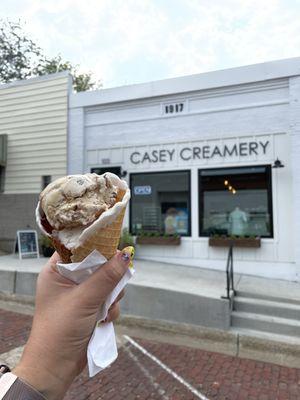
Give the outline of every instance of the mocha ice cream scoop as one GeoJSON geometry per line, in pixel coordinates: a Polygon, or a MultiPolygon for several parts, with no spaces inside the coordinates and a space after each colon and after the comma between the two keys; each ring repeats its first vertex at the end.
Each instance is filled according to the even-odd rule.
{"type": "Polygon", "coordinates": [[[70,175],[59,179],[48,185],[40,195],[40,203],[42,208],[51,227],[59,231],[65,229],[87,226],[93,222],[105,211],[112,207],[117,202],[118,189],[112,182],[108,174],[100,175],[92,173],[83,175],[70,175]]]}
{"type": "Polygon", "coordinates": [[[110,259],[116,252],[119,243],[125,210],[130,198],[130,190],[126,182],[113,173],[106,172],[102,175],[93,174],[77,175],[70,175],[56,180],[47,186],[40,195],[40,200],[36,209],[36,221],[42,232],[51,239],[53,245],[60,255],[62,262],[66,263],[75,262],[80,262],[95,250],[102,254],[106,259],[110,259]]]}

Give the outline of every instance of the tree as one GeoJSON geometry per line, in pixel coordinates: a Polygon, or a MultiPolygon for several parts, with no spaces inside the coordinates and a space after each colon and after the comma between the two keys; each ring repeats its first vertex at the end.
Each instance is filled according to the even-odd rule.
{"type": "Polygon", "coordinates": [[[60,72],[63,71],[70,71],[73,77],[73,87],[76,92],[85,91],[98,88],[102,86],[100,82],[96,82],[92,80],[92,73],[78,73],[78,66],[74,66],[68,61],[63,61],[62,57],[59,55],[49,60],[47,58],[33,70],[34,75],[42,75],[60,72]]]}
{"type": "Polygon", "coordinates": [[[61,71],[70,71],[73,77],[73,87],[76,92],[85,91],[102,87],[101,83],[93,80],[91,73],[78,73],[78,65],[74,66],[68,61],[64,61],[60,55],[49,59],[44,55],[41,48],[23,33],[20,21],[16,22],[6,21],[0,20],[0,82],[5,83],[17,80],[26,79],[30,77],[60,72],[61,71]]]}
{"type": "Polygon", "coordinates": [[[32,75],[32,67],[37,65],[42,61],[43,57],[40,49],[33,41],[29,39],[22,33],[22,29],[19,22],[3,21],[2,19],[0,30],[0,81],[4,83],[13,81],[14,80],[25,79],[32,75]]]}

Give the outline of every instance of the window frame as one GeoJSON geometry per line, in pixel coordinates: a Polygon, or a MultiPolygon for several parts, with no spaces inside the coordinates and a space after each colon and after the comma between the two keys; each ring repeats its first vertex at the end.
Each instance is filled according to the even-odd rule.
{"type": "Polygon", "coordinates": [[[116,174],[116,172],[112,172],[115,174],[120,177],[121,175],[122,169],[120,165],[115,165],[117,166],[112,165],[108,165],[106,166],[90,167],[90,173],[98,173],[94,171],[97,170],[101,169],[106,170],[102,172],[104,173],[107,172],[111,172],[107,170],[113,169],[114,170],[118,169],[119,170],[119,174],[116,174]]]}
{"type": "MultiPolygon", "coordinates": [[[[129,173],[129,187],[132,193],[132,178],[133,176],[142,175],[146,175],[153,174],[151,175],[164,174],[168,174],[182,172],[187,172],[188,174],[188,204],[190,215],[190,217],[188,221],[188,234],[186,235],[179,234],[181,237],[186,238],[191,238],[192,236],[192,223],[191,225],[192,217],[192,208],[191,199],[192,195],[191,190],[191,169],[186,169],[182,170],[174,170],[146,172],[137,172],[129,173]]],[[[129,204],[129,233],[132,234],[132,196],[131,196],[129,204]]]]}
{"type": "MultiPolygon", "coordinates": [[[[198,199],[199,221],[198,219],[199,237],[201,238],[210,237],[210,234],[202,234],[203,229],[203,225],[204,203],[202,194],[203,192],[201,188],[201,171],[219,171],[223,169],[231,169],[240,170],[248,168],[266,168],[267,179],[268,209],[270,217],[270,236],[261,236],[261,238],[270,239],[274,239],[274,229],[273,206],[273,198],[272,175],[272,168],[271,164],[259,164],[261,165],[256,165],[230,166],[214,168],[206,168],[198,169],[198,199]]],[[[226,236],[229,237],[229,235],[226,236]]]]}
{"type": "Polygon", "coordinates": [[[5,166],[4,166],[0,164],[0,194],[3,194],[5,190],[5,184],[6,170],[5,166]]]}
{"type": "Polygon", "coordinates": [[[52,175],[42,175],[41,178],[41,185],[43,191],[52,181],[52,175]],[[48,178],[50,179],[47,179],[48,178]]]}

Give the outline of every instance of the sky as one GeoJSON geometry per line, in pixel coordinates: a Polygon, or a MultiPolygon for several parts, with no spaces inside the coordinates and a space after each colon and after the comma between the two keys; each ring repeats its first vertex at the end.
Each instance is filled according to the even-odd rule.
{"type": "Polygon", "coordinates": [[[2,18],[14,21],[20,19],[23,24],[24,30],[45,52],[50,57],[61,54],[63,58],[79,65],[82,72],[92,72],[97,80],[101,80],[104,88],[126,85],[258,63],[278,59],[300,56],[300,0],[63,0],[2,0],[0,4],[0,14],[2,18]]]}

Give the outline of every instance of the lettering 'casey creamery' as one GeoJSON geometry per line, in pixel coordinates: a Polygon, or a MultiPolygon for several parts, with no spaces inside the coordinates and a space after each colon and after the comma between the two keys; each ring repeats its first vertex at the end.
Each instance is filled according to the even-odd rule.
{"type": "MultiPolygon", "coordinates": [[[[237,144],[227,145],[225,144],[221,146],[215,145],[213,146],[209,145],[189,147],[184,147],[179,151],[178,156],[181,160],[186,161],[198,159],[211,159],[217,157],[222,157],[220,158],[238,156],[243,157],[257,155],[265,155],[269,145],[269,141],[264,142],[260,141],[256,142],[252,141],[253,142],[241,142],[237,144]]],[[[175,156],[175,148],[171,149],[153,150],[149,152],[145,151],[146,152],[134,151],[130,156],[130,160],[134,165],[146,163],[169,162],[173,161],[175,156]]]]}
{"type": "Polygon", "coordinates": [[[173,161],[173,157],[175,153],[175,149],[170,150],[164,149],[160,150],[154,150],[150,152],[146,152],[142,153],[137,151],[132,153],[130,157],[131,162],[134,164],[138,164],[146,162],[154,163],[159,162],[166,162],[173,161]]]}

